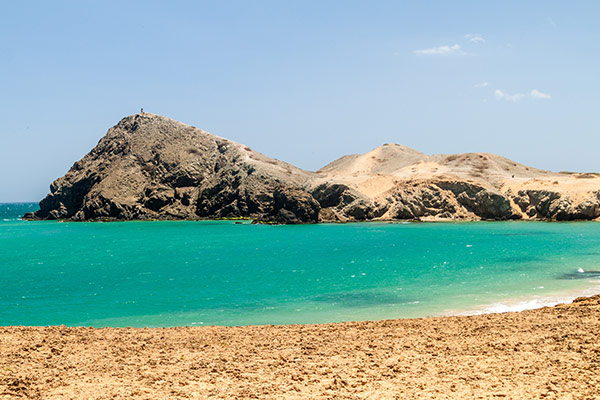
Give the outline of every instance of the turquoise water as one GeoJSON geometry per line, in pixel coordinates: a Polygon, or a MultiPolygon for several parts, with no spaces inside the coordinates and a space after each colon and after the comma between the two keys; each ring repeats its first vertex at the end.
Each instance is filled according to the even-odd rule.
{"type": "Polygon", "coordinates": [[[231,221],[197,222],[186,221],[85,223],[47,221],[29,222],[17,219],[25,212],[37,208],[34,204],[0,204],[0,325],[31,325],[152,326],[314,323],[354,320],[415,317],[528,308],[570,299],[579,294],[600,292],[600,278],[593,272],[600,270],[600,224],[592,222],[568,223],[507,222],[464,223],[377,223],[276,226],[237,224],[231,221]]]}

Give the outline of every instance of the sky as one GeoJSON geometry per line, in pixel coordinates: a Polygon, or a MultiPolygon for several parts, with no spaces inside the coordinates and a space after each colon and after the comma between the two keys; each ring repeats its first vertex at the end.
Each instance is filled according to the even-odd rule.
{"type": "Polygon", "coordinates": [[[257,151],[308,170],[316,170],[343,155],[366,152],[385,143],[399,143],[428,154],[475,152],[495,153],[534,167],[558,171],[600,171],[600,24],[600,3],[593,1],[282,1],[54,1],[4,2],[0,22],[0,202],[38,201],[48,193],[50,184],[93,148],[106,131],[123,117],[143,110],[169,117],[247,145],[257,151]]]}

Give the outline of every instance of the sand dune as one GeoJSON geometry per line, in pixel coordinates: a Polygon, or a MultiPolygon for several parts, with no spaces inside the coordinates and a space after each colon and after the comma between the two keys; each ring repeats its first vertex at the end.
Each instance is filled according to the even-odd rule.
{"type": "Polygon", "coordinates": [[[487,153],[442,154],[429,156],[404,146],[396,144],[386,144],[364,154],[344,156],[317,171],[322,179],[341,182],[351,185],[369,197],[374,198],[402,180],[421,180],[452,179],[467,180],[490,188],[494,188],[505,192],[509,189],[516,191],[527,188],[534,189],[554,189],[566,194],[588,192],[600,189],[600,174],[584,173],[558,173],[529,167],[498,155],[487,153]]]}
{"type": "MultiPolygon", "coordinates": [[[[600,216],[600,174],[590,173],[559,173],[532,168],[498,155],[486,153],[470,153],[447,155],[427,155],[401,145],[386,144],[364,154],[344,156],[317,171],[317,184],[342,184],[354,191],[356,196],[373,209],[364,212],[370,219],[381,220],[411,218],[426,220],[463,219],[595,219],[600,216]],[[496,202],[482,201],[476,193],[485,194],[486,198],[496,196],[496,202]],[[423,199],[429,197],[445,198],[443,202],[428,203],[423,199]]],[[[338,208],[338,215],[343,220],[349,214],[338,208]]]]}

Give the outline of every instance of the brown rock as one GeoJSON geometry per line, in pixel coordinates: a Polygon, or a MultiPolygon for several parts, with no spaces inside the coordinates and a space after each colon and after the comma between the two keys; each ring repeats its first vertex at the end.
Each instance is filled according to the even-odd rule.
{"type": "Polygon", "coordinates": [[[344,156],[316,172],[308,172],[256,152],[247,147],[162,116],[143,113],[124,118],[103,137],[95,148],[50,186],[51,191],[40,203],[40,210],[24,218],[86,220],[251,218],[261,222],[290,223],[408,219],[438,220],[445,219],[545,219],[558,220],[595,219],[600,217],[600,174],[559,174],[528,167],[496,155],[484,153],[429,156],[401,145],[386,144],[365,154],[344,156]]]}

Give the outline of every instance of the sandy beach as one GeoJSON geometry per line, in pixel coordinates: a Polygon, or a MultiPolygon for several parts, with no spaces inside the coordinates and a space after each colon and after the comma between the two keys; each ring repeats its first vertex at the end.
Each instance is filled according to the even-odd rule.
{"type": "Polygon", "coordinates": [[[226,327],[132,328],[0,327],[0,399],[167,399],[184,398],[205,399],[494,399],[498,398],[527,399],[600,399],[600,297],[578,298],[571,304],[520,312],[461,317],[449,317],[315,325],[226,327]]]}

